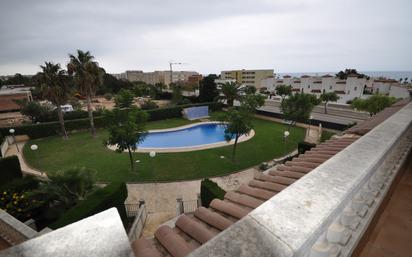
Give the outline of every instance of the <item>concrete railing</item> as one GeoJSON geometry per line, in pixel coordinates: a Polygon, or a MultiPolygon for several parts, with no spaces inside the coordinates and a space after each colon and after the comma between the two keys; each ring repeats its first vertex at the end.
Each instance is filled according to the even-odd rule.
{"type": "Polygon", "coordinates": [[[6,212],[0,209],[0,237],[7,241],[10,245],[16,245],[21,243],[38,235],[38,233],[34,230],[25,224],[16,219],[10,215],[6,212]]]}
{"type": "Polygon", "coordinates": [[[367,134],[362,137],[327,161],[257,208],[242,219],[190,254],[191,257],[200,256],[266,256],[289,257],[326,257],[337,256],[342,257],[351,256],[365,232],[392,184],[400,168],[404,164],[412,145],[412,104],[410,103],[367,134]]]}
{"type": "Polygon", "coordinates": [[[129,257],[134,256],[126,233],[119,215],[115,207],[95,215],[37,237],[5,250],[0,253],[1,256],[25,256],[38,257],[51,256],[70,257],[74,256],[79,257],[92,257],[96,256],[115,257],[129,257]]]}
{"type": "Polygon", "coordinates": [[[148,213],[147,214],[146,206],[143,201],[143,203],[140,206],[139,204],[139,209],[131,227],[128,233],[128,237],[130,241],[133,241],[140,238],[141,235],[145,225],[148,213]]]}

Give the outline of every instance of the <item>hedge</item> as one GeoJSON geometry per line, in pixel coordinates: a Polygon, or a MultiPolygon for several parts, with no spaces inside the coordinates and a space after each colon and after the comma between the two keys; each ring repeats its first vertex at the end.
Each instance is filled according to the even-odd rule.
{"type": "Polygon", "coordinates": [[[316,146],[316,144],[314,144],[306,142],[302,142],[298,143],[298,152],[299,154],[303,154],[307,151],[316,146]]]}
{"type": "Polygon", "coordinates": [[[0,158],[0,186],[6,185],[7,184],[16,179],[22,178],[23,176],[20,165],[18,157],[14,155],[9,157],[0,158]]]}
{"type": "Polygon", "coordinates": [[[208,179],[205,179],[201,181],[201,187],[200,194],[202,205],[203,206],[207,208],[209,207],[210,202],[214,199],[219,199],[223,200],[226,192],[221,188],[214,182],[208,179]]]}
{"type": "Polygon", "coordinates": [[[99,189],[87,197],[87,199],[80,202],[69,210],[55,222],[49,225],[50,228],[55,229],[62,227],[93,215],[113,207],[116,207],[124,224],[127,224],[127,217],[125,208],[124,203],[127,197],[127,189],[125,183],[113,183],[103,188],[99,189]]]}
{"type": "MultiPolygon", "coordinates": [[[[16,127],[12,127],[15,129],[15,135],[28,135],[32,139],[46,137],[60,134],[60,126],[59,122],[44,122],[46,123],[34,124],[29,124],[16,127]]],[[[164,120],[162,119],[177,118],[182,117],[182,112],[183,108],[208,105],[211,111],[216,111],[222,109],[222,104],[214,102],[210,103],[207,103],[184,105],[167,108],[163,108],[146,111],[149,115],[149,121],[164,120]]],[[[69,120],[65,121],[65,126],[67,131],[86,129],[90,128],[90,123],[88,118],[69,120]]],[[[103,116],[94,117],[95,128],[105,127],[105,122],[103,116]]],[[[4,128],[0,128],[0,134],[4,135],[8,135],[10,127],[6,127],[4,128]]]]}

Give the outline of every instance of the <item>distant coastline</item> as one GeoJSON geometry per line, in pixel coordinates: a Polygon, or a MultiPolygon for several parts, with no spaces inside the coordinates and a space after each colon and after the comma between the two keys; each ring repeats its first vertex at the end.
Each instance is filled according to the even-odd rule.
{"type": "MultiPolygon", "coordinates": [[[[372,77],[384,77],[393,79],[398,80],[401,78],[408,78],[408,80],[412,80],[412,71],[358,71],[372,77]]],[[[331,72],[302,72],[294,73],[296,72],[288,73],[276,73],[276,76],[280,76],[281,77],[285,75],[289,75],[293,77],[301,77],[302,75],[319,76],[329,74],[333,75],[339,72],[337,71],[333,71],[331,72]]]]}

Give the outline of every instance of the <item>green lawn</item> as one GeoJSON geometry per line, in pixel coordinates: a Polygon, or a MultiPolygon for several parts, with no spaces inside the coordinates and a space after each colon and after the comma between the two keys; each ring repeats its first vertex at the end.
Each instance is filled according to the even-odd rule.
{"type": "MultiPolygon", "coordinates": [[[[256,135],[251,139],[238,145],[236,163],[230,160],[232,146],[223,147],[205,150],[180,153],[157,153],[156,158],[150,158],[148,153],[135,153],[134,158],[141,161],[136,166],[136,171],[130,172],[129,161],[127,153],[117,153],[106,148],[102,142],[107,135],[104,130],[99,130],[97,138],[92,138],[88,132],[81,132],[71,135],[69,140],[65,141],[56,136],[34,140],[27,143],[23,150],[26,161],[32,166],[51,174],[59,170],[63,170],[73,166],[86,167],[97,171],[97,179],[104,182],[115,181],[123,181],[127,182],[138,181],[167,181],[186,180],[223,175],[251,167],[260,163],[282,155],[285,151],[282,136],[286,125],[260,119],[253,119],[256,135]],[[30,144],[38,144],[39,148],[36,152],[30,151],[30,144]],[[227,158],[221,159],[222,154],[227,158]]],[[[181,126],[192,122],[182,119],[171,119],[148,123],[147,129],[156,129],[181,126]]],[[[291,151],[297,147],[297,143],[303,140],[305,132],[302,128],[296,127],[292,129],[286,145],[287,151],[291,151]]]]}

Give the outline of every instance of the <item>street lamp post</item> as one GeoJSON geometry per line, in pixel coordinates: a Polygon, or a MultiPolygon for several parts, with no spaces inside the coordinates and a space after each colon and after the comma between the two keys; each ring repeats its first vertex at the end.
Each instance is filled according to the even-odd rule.
{"type": "Polygon", "coordinates": [[[13,128],[9,130],[9,133],[12,134],[13,140],[16,146],[17,152],[19,152],[19,148],[17,142],[16,143],[15,133],[14,135],[15,131],[13,128]]]}
{"type": "Polygon", "coordinates": [[[34,153],[35,151],[35,155],[36,163],[37,163],[38,158],[37,153],[36,153],[38,149],[38,145],[34,144],[30,146],[30,148],[34,153]]]}
{"type": "Polygon", "coordinates": [[[309,121],[309,127],[307,135],[310,136],[311,122],[313,118],[312,114],[311,116],[310,114],[309,121]]]}
{"type": "MultiPolygon", "coordinates": [[[[149,153],[150,159],[153,159],[156,155],[156,152],[154,151],[150,151],[149,153]]],[[[151,160],[150,161],[150,165],[152,169],[153,172],[153,164],[152,160],[151,160]]]]}
{"type": "Polygon", "coordinates": [[[288,131],[284,131],[283,137],[284,145],[284,155],[286,155],[286,143],[287,139],[290,134],[290,132],[288,131]]]}

